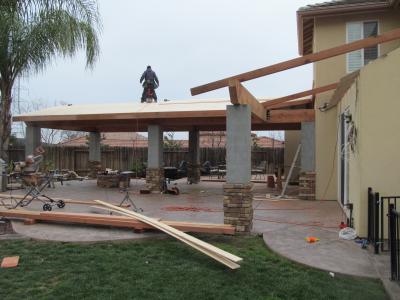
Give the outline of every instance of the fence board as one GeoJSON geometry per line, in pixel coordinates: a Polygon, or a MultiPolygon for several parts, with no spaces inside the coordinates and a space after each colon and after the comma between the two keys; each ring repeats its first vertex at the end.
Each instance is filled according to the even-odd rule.
{"type": "MultiPolygon", "coordinates": [[[[54,168],[59,169],[67,169],[74,170],[82,175],[86,175],[88,168],[89,151],[88,147],[72,147],[46,146],[45,162],[51,162],[54,168]]],[[[147,163],[147,148],[117,147],[111,147],[103,146],[101,149],[101,163],[103,167],[118,170],[134,170],[136,164],[147,163]]],[[[284,163],[284,148],[260,148],[252,151],[252,165],[257,166],[263,161],[267,161],[267,170],[270,174],[278,168],[282,168],[284,163]]],[[[226,153],[225,148],[200,148],[200,156],[201,164],[208,160],[213,166],[225,163],[226,153]]],[[[178,166],[181,160],[188,160],[189,156],[188,149],[182,149],[178,150],[164,150],[164,162],[166,166],[178,166]]],[[[20,161],[24,160],[24,146],[18,146],[9,150],[9,156],[12,161],[20,161]]]]}

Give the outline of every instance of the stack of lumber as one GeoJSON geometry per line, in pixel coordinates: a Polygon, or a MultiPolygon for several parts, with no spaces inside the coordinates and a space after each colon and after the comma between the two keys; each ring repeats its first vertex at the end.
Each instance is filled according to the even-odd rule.
{"type": "Polygon", "coordinates": [[[98,204],[103,206],[110,211],[117,212],[132,219],[138,220],[162,231],[186,244],[219,262],[232,269],[236,269],[240,268],[239,262],[243,260],[243,259],[230,253],[223,250],[180,231],[175,228],[157,220],[129,210],[98,200],[93,200],[98,204]]]}
{"type": "MultiPolygon", "coordinates": [[[[0,210],[0,216],[10,218],[28,219],[30,220],[51,222],[70,223],[85,224],[109,226],[124,228],[129,228],[138,231],[154,229],[154,227],[138,220],[123,216],[107,215],[103,214],[81,213],[53,212],[46,212],[32,211],[21,209],[12,209],[8,210],[0,210]]],[[[161,221],[165,224],[186,232],[225,234],[233,235],[235,232],[233,225],[219,224],[197,223],[172,221],[161,221]]]]}

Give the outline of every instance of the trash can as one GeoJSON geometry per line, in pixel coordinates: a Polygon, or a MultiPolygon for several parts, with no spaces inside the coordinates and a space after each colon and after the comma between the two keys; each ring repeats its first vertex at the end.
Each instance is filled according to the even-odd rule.
{"type": "Polygon", "coordinates": [[[5,192],[7,189],[7,179],[6,168],[6,164],[4,160],[0,159],[0,192],[5,192]]]}

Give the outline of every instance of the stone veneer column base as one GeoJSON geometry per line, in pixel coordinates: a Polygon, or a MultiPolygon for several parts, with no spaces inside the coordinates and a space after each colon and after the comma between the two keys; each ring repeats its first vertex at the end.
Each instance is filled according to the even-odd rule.
{"type": "Polygon", "coordinates": [[[244,233],[248,233],[252,230],[253,220],[253,209],[252,205],[253,197],[252,193],[253,183],[247,184],[223,184],[224,196],[224,223],[234,225],[236,228],[236,232],[244,233]]]}
{"type": "Polygon", "coordinates": [[[305,172],[301,174],[300,173],[299,184],[299,198],[303,200],[315,200],[315,189],[316,189],[315,185],[316,177],[316,173],[314,172],[305,172]]]}
{"type": "Polygon", "coordinates": [[[98,172],[102,171],[101,170],[101,162],[99,161],[90,161],[88,162],[89,172],[88,177],[94,179],[98,178],[97,177],[98,172]]]}
{"type": "Polygon", "coordinates": [[[146,171],[146,182],[147,186],[150,191],[160,192],[161,191],[161,187],[164,180],[164,169],[162,168],[147,168],[146,171]]]}
{"type": "Polygon", "coordinates": [[[189,183],[191,183],[195,184],[199,183],[201,179],[200,176],[201,176],[200,169],[200,164],[194,164],[188,163],[187,170],[187,179],[189,183]]]}

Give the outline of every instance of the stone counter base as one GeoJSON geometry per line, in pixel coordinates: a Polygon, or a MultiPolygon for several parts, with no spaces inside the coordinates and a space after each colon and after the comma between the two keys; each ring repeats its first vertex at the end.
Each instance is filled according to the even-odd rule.
{"type": "Polygon", "coordinates": [[[161,187],[164,179],[164,172],[163,168],[147,168],[146,171],[146,181],[147,187],[150,191],[155,192],[159,192],[161,191],[161,187]]]}

